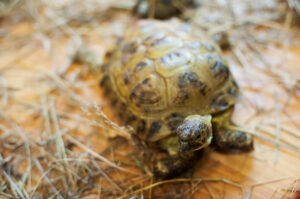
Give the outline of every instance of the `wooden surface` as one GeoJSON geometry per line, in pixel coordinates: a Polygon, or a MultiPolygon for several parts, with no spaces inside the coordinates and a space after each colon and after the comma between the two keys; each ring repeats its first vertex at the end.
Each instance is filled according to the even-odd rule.
{"type": "MultiPolygon", "coordinates": [[[[220,179],[233,182],[244,187],[244,197],[253,198],[292,198],[291,192],[284,193],[285,189],[300,189],[295,181],[300,179],[300,89],[296,84],[300,77],[300,46],[272,45],[260,47],[264,61],[257,59],[257,55],[253,53],[246,56],[242,49],[243,45],[240,41],[233,41],[235,48],[226,52],[226,56],[229,61],[233,73],[242,89],[242,97],[236,106],[234,117],[234,121],[250,131],[255,132],[255,150],[250,153],[238,154],[221,154],[211,150],[202,161],[197,162],[194,177],[200,177],[220,179]]],[[[83,64],[72,64],[65,73],[61,72],[64,65],[68,65],[70,49],[75,49],[72,37],[61,35],[54,38],[36,34],[32,23],[19,22],[3,28],[9,33],[9,38],[2,38],[0,60],[0,66],[2,86],[9,94],[6,99],[2,88],[1,112],[25,129],[31,137],[38,136],[38,122],[32,119],[34,110],[21,108],[27,103],[41,104],[44,96],[52,89],[57,87],[49,86],[49,82],[55,81],[60,82],[76,93],[82,101],[77,99],[77,103],[82,108],[95,104],[104,108],[106,114],[111,115],[111,111],[103,99],[98,83],[99,73],[87,69],[83,64]],[[12,48],[10,41],[20,39],[19,48],[12,48]],[[55,80],[51,73],[60,74],[61,80],[55,80]],[[26,42],[26,35],[34,36],[26,42]],[[46,81],[43,77],[49,77],[46,81]],[[77,82],[78,78],[81,83],[77,82]]],[[[121,14],[122,21],[118,23],[118,17],[112,21],[104,22],[97,30],[89,29],[83,37],[85,45],[92,46],[102,58],[105,53],[112,45],[117,35],[121,34],[131,19],[128,14],[121,14]]],[[[223,198],[234,199],[243,197],[240,189],[227,182],[207,182],[199,187],[195,182],[194,198],[223,198]]],[[[77,128],[76,135],[80,135],[90,148],[99,153],[103,151],[109,144],[103,138],[108,137],[105,131],[91,132],[79,123],[73,121],[67,125],[73,125],[77,128]]],[[[57,111],[68,111],[68,107],[64,104],[66,99],[70,97],[62,88],[50,92],[56,92],[55,104],[57,111]]],[[[299,44],[300,38],[295,37],[293,41],[299,44]]],[[[84,117],[84,111],[74,112],[84,117]]],[[[88,116],[96,120],[98,116],[88,116]]]]}

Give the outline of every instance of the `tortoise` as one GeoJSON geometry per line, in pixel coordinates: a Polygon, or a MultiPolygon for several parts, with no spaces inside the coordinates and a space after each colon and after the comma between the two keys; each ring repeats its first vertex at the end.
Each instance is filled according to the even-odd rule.
{"type": "Polygon", "coordinates": [[[151,11],[151,6],[155,7],[154,8],[154,17],[162,19],[169,18],[177,14],[181,13],[182,9],[187,6],[191,6],[195,4],[194,0],[138,0],[137,4],[136,5],[133,10],[134,12],[135,13],[142,17],[147,17],[151,11]]]}
{"type": "Polygon", "coordinates": [[[101,68],[102,74],[100,84],[124,123],[133,127],[135,135],[148,143],[154,143],[161,149],[167,152],[168,156],[157,161],[154,166],[154,173],[157,178],[169,178],[181,173],[186,170],[194,159],[196,151],[208,147],[211,143],[220,151],[228,152],[232,150],[249,151],[253,149],[253,143],[252,136],[234,124],[231,120],[234,105],[240,95],[240,90],[228,67],[217,44],[204,37],[196,36],[193,32],[192,26],[178,20],[174,19],[168,21],[146,20],[140,20],[125,32],[124,37],[118,40],[116,48],[112,52],[106,64],[101,68]]]}

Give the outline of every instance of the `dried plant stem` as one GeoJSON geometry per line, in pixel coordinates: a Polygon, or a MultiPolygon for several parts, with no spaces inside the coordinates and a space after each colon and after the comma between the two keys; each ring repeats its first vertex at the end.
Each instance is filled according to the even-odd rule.
{"type": "Polygon", "coordinates": [[[3,170],[2,171],[2,172],[6,179],[9,183],[11,187],[12,192],[15,196],[16,198],[29,199],[29,198],[24,196],[22,192],[10,176],[3,170]]]}
{"type": "Polygon", "coordinates": [[[291,28],[292,18],[292,11],[288,11],[287,15],[286,16],[283,29],[280,36],[280,41],[284,41],[284,39],[286,36],[286,35],[290,29],[291,28]]]}
{"type": "Polygon", "coordinates": [[[4,106],[7,105],[8,98],[7,83],[5,79],[6,78],[1,77],[0,80],[1,80],[1,84],[2,92],[1,90],[2,98],[2,102],[4,106]]]}
{"type": "MultiPolygon", "coordinates": [[[[280,138],[280,142],[277,143],[279,147],[280,147],[291,150],[298,153],[300,152],[300,147],[297,146],[282,138],[280,138]]],[[[249,133],[261,139],[269,142],[275,145],[277,145],[276,144],[275,140],[260,134],[253,131],[246,131],[249,133]]],[[[258,126],[257,128],[267,134],[273,137],[275,137],[275,135],[274,135],[268,131],[268,130],[261,126],[258,126]]]]}
{"type": "MultiPolygon", "coordinates": [[[[47,177],[49,176],[47,176],[50,171],[50,170],[46,172],[45,172],[40,163],[38,160],[38,159],[33,160],[35,161],[35,164],[40,171],[42,175],[45,179],[46,183],[47,182],[54,193],[58,193],[57,195],[58,199],[63,199],[64,197],[60,194],[59,193],[59,192],[52,183],[50,179],[47,177]]],[[[35,192],[34,190],[33,194],[35,192]]]]}
{"type": "Polygon", "coordinates": [[[38,71],[42,72],[52,79],[57,85],[60,88],[64,91],[65,91],[70,95],[72,99],[80,104],[84,107],[91,107],[91,104],[84,100],[78,95],[73,91],[69,89],[67,83],[57,75],[54,73],[48,70],[45,70],[41,69],[38,71]]]}
{"type": "Polygon", "coordinates": [[[289,189],[295,190],[296,189],[292,188],[296,186],[299,181],[300,183],[300,179],[297,179],[293,181],[290,185],[288,189],[284,189],[284,191],[280,197],[279,199],[283,199],[285,196],[289,191],[289,189]]]}
{"type": "Polygon", "coordinates": [[[274,153],[274,157],[273,161],[275,165],[276,164],[278,160],[278,154],[280,139],[281,126],[280,115],[279,111],[278,98],[277,94],[275,94],[275,104],[276,120],[276,132],[275,143],[276,145],[274,153]]]}
{"type": "Polygon", "coordinates": [[[49,110],[47,109],[49,109],[47,104],[47,100],[46,96],[43,96],[42,99],[42,105],[41,109],[42,113],[41,113],[44,118],[46,127],[46,132],[50,137],[52,134],[52,133],[50,121],[49,110]]]}
{"type": "Polygon", "coordinates": [[[216,198],[213,192],[208,184],[204,181],[203,183],[206,188],[212,199],[216,199],[216,198]]]}
{"type": "MultiPolygon", "coordinates": [[[[53,168],[51,168],[49,169],[43,173],[42,172],[42,177],[41,175],[37,182],[31,193],[30,198],[32,198],[34,194],[34,192],[35,194],[37,190],[41,183],[44,177],[45,178],[48,174],[53,168]]],[[[55,192],[58,193],[59,193],[59,191],[55,192]]]]}
{"type": "Polygon", "coordinates": [[[141,188],[128,194],[125,193],[123,196],[119,197],[119,199],[126,197],[130,194],[130,195],[138,193],[143,191],[148,190],[161,185],[171,183],[188,182],[194,182],[192,181],[199,182],[221,182],[232,185],[241,189],[243,197],[244,199],[244,189],[242,186],[227,179],[208,178],[194,178],[190,179],[184,178],[176,178],[178,179],[174,179],[162,181],[157,182],[141,188]]]}
{"type": "MultiPolygon", "coordinates": [[[[296,138],[300,138],[300,134],[298,134],[282,126],[280,127],[283,132],[295,137],[296,138]]],[[[276,128],[276,122],[275,122],[270,121],[270,122],[264,124],[266,124],[273,127],[274,125],[276,128]]]]}
{"type": "Polygon", "coordinates": [[[283,177],[275,179],[269,180],[262,182],[255,183],[250,185],[250,189],[246,198],[246,199],[250,199],[251,197],[252,192],[254,188],[254,187],[267,184],[272,183],[273,183],[284,180],[291,178],[292,177],[287,176],[285,177],[283,177]]]}
{"type": "Polygon", "coordinates": [[[110,183],[117,189],[119,190],[117,191],[123,192],[122,188],[118,185],[104,172],[102,168],[101,168],[97,165],[96,164],[94,160],[93,163],[96,167],[97,167],[100,174],[110,183]]]}
{"type": "MultiPolygon", "coordinates": [[[[54,124],[56,135],[56,139],[57,155],[60,159],[64,160],[67,159],[67,156],[64,143],[63,141],[62,134],[59,124],[58,118],[57,117],[56,110],[54,105],[54,101],[51,101],[50,104],[50,113],[51,119],[54,124]]],[[[62,166],[61,168],[66,175],[66,176],[64,179],[64,186],[67,186],[64,188],[68,189],[68,183],[72,183],[72,176],[68,169],[68,165],[66,161],[62,161],[62,166]]]]}
{"type": "Polygon", "coordinates": [[[82,149],[96,158],[104,162],[110,166],[119,170],[122,171],[134,174],[138,174],[137,173],[130,171],[124,168],[120,167],[114,163],[104,157],[100,155],[94,151],[90,149],[83,144],[76,140],[76,139],[69,135],[65,135],[66,138],[70,141],[75,144],[82,149]]]}
{"type": "Polygon", "coordinates": [[[61,129],[60,129],[58,120],[54,104],[53,100],[50,104],[50,108],[51,118],[53,122],[55,127],[56,137],[56,141],[58,156],[61,159],[67,159],[67,157],[64,144],[62,137],[61,129]]]}

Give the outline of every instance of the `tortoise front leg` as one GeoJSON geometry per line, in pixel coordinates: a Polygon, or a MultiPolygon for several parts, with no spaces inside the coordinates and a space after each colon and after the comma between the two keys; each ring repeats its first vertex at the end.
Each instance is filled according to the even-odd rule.
{"type": "Polygon", "coordinates": [[[253,140],[252,135],[251,135],[244,130],[242,129],[231,121],[231,117],[233,112],[233,107],[232,107],[227,110],[217,115],[212,119],[213,129],[213,143],[219,151],[223,152],[234,151],[232,150],[245,151],[251,151],[253,148],[253,140]]]}
{"type": "Polygon", "coordinates": [[[180,147],[179,143],[178,138],[177,136],[170,136],[159,141],[158,143],[160,148],[168,152],[168,157],[157,160],[154,164],[154,175],[155,179],[159,180],[166,179],[178,176],[179,175],[190,168],[192,164],[192,162],[195,158],[195,153],[193,152],[187,152],[183,153],[179,152],[180,147]]]}

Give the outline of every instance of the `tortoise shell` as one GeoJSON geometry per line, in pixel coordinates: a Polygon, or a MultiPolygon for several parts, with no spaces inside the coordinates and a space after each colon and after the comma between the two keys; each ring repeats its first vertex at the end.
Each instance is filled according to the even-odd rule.
{"type": "MultiPolygon", "coordinates": [[[[226,109],[230,106],[234,104],[239,93],[239,89],[218,46],[204,37],[194,34],[193,27],[177,20],[173,19],[168,21],[162,22],[154,20],[140,20],[130,28],[118,42],[117,46],[110,57],[108,67],[105,67],[105,80],[110,82],[106,89],[112,91],[114,98],[123,104],[118,112],[123,112],[123,118],[134,117],[135,120],[142,120],[144,126],[140,133],[145,134],[145,131],[153,126],[153,122],[166,123],[172,123],[172,119],[180,117],[181,119],[188,115],[195,114],[204,115],[217,113],[226,109]]],[[[172,131],[160,131],[152,140],[157,140],[168,135],[172,131]],[[158,135],[164,133],[164,135],[158,135]]],[[[132,125],[138,129],[141,124],[132,125]]]]}

